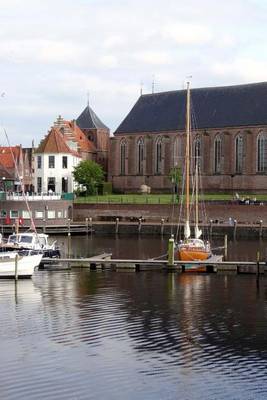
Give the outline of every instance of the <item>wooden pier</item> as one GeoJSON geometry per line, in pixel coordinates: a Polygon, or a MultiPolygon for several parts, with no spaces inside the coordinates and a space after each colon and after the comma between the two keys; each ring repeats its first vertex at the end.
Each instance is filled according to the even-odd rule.
{"type": "Polygon", "coordinates": [[[161,260],[149,259],[145,260],[121,259],[112,259],[110,253],[105,253],[96,257],[84,258],[79,258],[43,259],[44,269],[55,270],[83,268],[88,268],[91,270],[98,270],[127,271],[161,271],[187,273],[186,267],[202,266],[206,268],[201,272],[212,273],[216,273],[257,274],[264,274],[267,270],[267,266],[265,262],[250,261],[219,261],[215,258],[201,262],[197,261],[191,262],[187,262],[175,260],[173,264],[170,266],[167,259],[161,260]]]}

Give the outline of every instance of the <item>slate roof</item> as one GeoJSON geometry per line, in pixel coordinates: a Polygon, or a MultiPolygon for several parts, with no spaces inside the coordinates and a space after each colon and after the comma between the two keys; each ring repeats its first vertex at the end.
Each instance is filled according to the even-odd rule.
{"type": "MultiPolygon", "coordinates": [[[[267,125],[267,82],[260,83],[230,86],[201,88],[191,89],[191,99],[194,127],[198,129],[209,128],[219,128],[241,126],[267,125]]],[[[138,100],[130,112],[116,130],[114,134],[119,134],[168,131],[184,130],[185,126],[186,100],[186,90],[174,91],[142,95],[138,100]]]]}
{"type": "Polygon", "coordinates": [[[91,108],[88,104],[86,107],[77,119],[76,122],[79,127],[79,128],[84,129],[108,129],[108,128],[99,118],[91,108]]]}

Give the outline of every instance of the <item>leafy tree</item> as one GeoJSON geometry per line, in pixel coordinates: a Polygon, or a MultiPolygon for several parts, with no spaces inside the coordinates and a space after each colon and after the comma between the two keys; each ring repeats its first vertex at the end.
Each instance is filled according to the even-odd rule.
{"type": "Polygon", "coordinates": [[[86,194],[92,195],[97,194],[97,190],[100,184],[102,184],[104,180],[104,174],[103,170],[101,166],[95,162],[90,160],[84,160],[79,163],[74,169],[73,174],[75,181],[82,186],[86,187],[86,194]]]}
{"type": "Polygon", "coordinates": [[[171,168],[170,172],[169,173],[169,179],[171,182],[173,186],[174,193],[176,193],[178,199],[178,192],[180,185],[180,184],[182,180],[182,175],[181,168],[176,166],[176,167],[171,168]]]}

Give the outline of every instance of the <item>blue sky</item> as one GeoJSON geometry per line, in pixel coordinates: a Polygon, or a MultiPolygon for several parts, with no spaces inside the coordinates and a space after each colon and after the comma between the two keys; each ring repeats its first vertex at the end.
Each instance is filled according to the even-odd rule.
{"type": "MultiPolygon", "coordinates": [[[[37,145],[60,113],[65,119],[76,119],[87,104],[87,92],[90,92],[90,105],[102,120],[113,132],[139,97],[140,91],[140,82],[143,82],[143,93],[150,93],[154,75],[156,91],[182,89],[187,76],[192,75],[192,87],[217,86],[267,81],[267,1],[255,0],[225,0],[221,4],[213,0],[164,0],[72,0],[12,0],[0,1],[0,121],[7,131],[12,144],[31,145],[32,138],[37,145]]],[[[0,144],[5,145],[5,138],[1,131],[0,144]]]]}

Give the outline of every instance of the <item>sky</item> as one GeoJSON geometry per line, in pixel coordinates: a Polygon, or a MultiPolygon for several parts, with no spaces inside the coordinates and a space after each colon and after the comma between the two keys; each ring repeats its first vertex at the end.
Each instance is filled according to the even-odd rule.
{"type": "Polygon", "coordinates": [[[267,81],[267,0],[225,0],[221,2],[212,0],[50,0],[0,0],[0,145],[7,145],[3,130],[7,132],[11,144],[21,144],[26,147],[31,145],[33,139],[36,146],[53,124],[59,114],[68,120],[76,119],[87,105],[88,97],[90,105],[103,122],[114,132],[138,99],[142,85],[143,93],[151,93],[153,80],[155,92],[181,89],[190,75],[192,87],[222,86],[267,81]]]}

